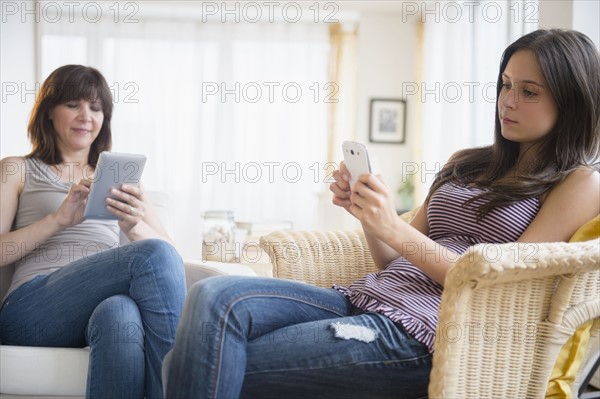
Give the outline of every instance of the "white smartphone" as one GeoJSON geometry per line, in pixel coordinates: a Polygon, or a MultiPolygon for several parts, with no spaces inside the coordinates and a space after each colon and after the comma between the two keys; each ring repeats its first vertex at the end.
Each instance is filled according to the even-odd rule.
{"type": "Polygon", "coordinates": [[[112,188],[120,188],[122,184],[138,186],[145,164],[147,158],[143,155],[134,154],[114,153],[105,151],[100,153],[98,161],[95,170],[84,214],[84,219],[93,219],[118,220],[119,218],[107,210],[105,199],[108,197],[115,198],[109,193],[112,188]]]}
{"type": "Polygon", "coordinates": [[[350,184],[353,185],[360,175],[371,173],[371,165],[366,147],[361,143],[350,141],[344,141],[342,145],[344,160],[350,174],[350,184]]]}

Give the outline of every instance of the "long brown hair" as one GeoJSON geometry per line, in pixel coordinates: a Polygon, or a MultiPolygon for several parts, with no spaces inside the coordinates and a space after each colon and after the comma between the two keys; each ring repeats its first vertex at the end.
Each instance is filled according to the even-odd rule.
{"type": "Polygon", "coordinates": [[[35,157],[50,165],[56,165],[63,161],[62,156],[56,142],[57,134],[50,118],[49,113],[54,107],[71,101],[84,99],[90,101],[101,100],[104,119],[99,134],[92,144],[88,158],[88,164],[95,166],[101,151],[110,150],[112,142],[111,121],[113,106],[112,94],[106,81],[100,72],[94,68],[78,65],[65,65],[54,70],[44,82],[37,96],[35,104],[31,114],[28,126],[28,136],[32,146],[32,151],[26,157],[35,157]]]}
{"type": "Polygon", "coordinates": [[[580,32],[554,29],[535,31],[518,39],[507,48],[502,57],[498,76],[494,143],[490,146],[459,151],[437,174],[426,200],[442,185],[448,182],[472,185],[488,189],[469,201],[465,205],[480,199],[485,200],[477,209],[480,219],[496,207],[506,206],[525,198],[543,195],[575,169],[584,166],[598,168],[598,161],[600,145],[600,60],[598,51],[590,39],[580,32]],[[519,165],[519,144],[502,137],[499,114],[497,105],[502,87],[502,75],[512,55],[518,50],[529,50],[534,53],[557,104],[558,118],[552,130],[538,141],[538,150],[533,162],[528,165],[519,165]],[[520,166],[520,176],[508,177],[507,172],[516,165],[520,166]]]}

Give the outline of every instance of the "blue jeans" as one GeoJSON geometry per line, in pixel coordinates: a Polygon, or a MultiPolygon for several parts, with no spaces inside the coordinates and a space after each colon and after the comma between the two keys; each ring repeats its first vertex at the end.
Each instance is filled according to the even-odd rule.
{"type": "Polygon", "coordinates": [[[310,398],[343,397],[348,398],[426,397],[432,358],[426,347],[407,334],[403,328],[382,315],[358,311],[340,292],[286,280],[245,277],[215,277],[198,282],[189,292],[178,329],[174,347],[165,359],[163,366],[167,398],[291,398],[295,397],[310,398]],[[353,326],[367,333],[365,338],[348,328],[353,326]],[[350,334],[344,338],[337,337],[343,333],[350,334]]]}
{"type": "Polygon", "coordinates": [[[143,240],[103,252],[92,259],[83,258],[63,267],[48,275],[36,277],[21,286],[7,298],[0,312],[0,338],[4,344],[29,346],[78,347],[91,346],[86,397],[95,398],[162,398],[161,367],[164,356],[171,349],[186,293],[183,263],[179,255],[172,246],[162,240],[143,240]]]}

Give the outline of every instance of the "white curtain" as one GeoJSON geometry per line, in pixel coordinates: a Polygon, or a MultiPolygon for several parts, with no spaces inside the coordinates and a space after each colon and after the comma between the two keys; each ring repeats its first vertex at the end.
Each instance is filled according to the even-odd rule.
{"type": "Polygon", "coordinates": [[[207,210],[233,210],[236,220],[292,221],[295,229],[313,227],[317,224],[318,193],[325,187],[327,136],[327,65],[329,45],[327,25],[305,22],[225,23],[178,17],[136,15],[137,23],[116,23],[106,19],[93,23],[80,18],[73,21],[63,18],[57,23],[40,23],[41,80],[60,64],[77,63],[97,67],[104,75],[113,90],[115,105],[113,117],[113,151],[143,153],[148,159],[142,180],[147,189],[167,192],[170,198],[169,228],[183,255],[189,257],[201,257],[201,214],[207,210]]]}
{"type": "Polygon", "coordinates": [[[450,5],[443,2],[423,3],[429,5],[431,13],[425,15],[424,28],[424,79],[417,94],[422,103],[424,116],[424,130],[422,159],[420,171],[421,195],[425,195],[435,174],[453,153],[460,149],[491,144],[493,140],[495,109],[496,82],[501,56],[505,48],[517,38],[537,28],[537,1],[525,0],[466,1],[454,2],[450,5]]]}

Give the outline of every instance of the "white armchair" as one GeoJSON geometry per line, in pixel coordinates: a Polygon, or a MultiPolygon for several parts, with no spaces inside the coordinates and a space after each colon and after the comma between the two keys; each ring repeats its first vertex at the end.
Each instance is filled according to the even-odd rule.
{"type": "MultiPolygon", "coordinates": [[[[61,348],[39,347],[9,346],[0,344],[0,399],[8,398],[9,395],[85,397],[87,373],[89,358],[89,348],[61,348]]],[[[246,266],[238,264],[224,264],[216,262],[185,261],[186,281],[188,288],[197,281],[211,276],[222,275],[245,275],[252,276],[256,275],[254,271],[246,266]]],[[[4,296],[8,288],[14,269],[11,265],[0,269],[0,297],[4,296]]]]}
{"type": "MultiPolygon", "coordinates": [[[[89,348],[61,348],[10,346],[0,344],[0,399],[10,398],[14,395],[25,395],[29,397],[51,396],[56,397],[85,397],[87,374],[89,359],[89,348]]],[[[252,276],[257,274],[250,268],[240,264],[225,264],[216,262],[184,261],[186,274],[186,284],[188,288],[198,280],[212,276],[221,275],[247,275],[252,276]]],[[[167,212],[167,205],[168,199],[166,195],[154,192],[149,193],[162,221],[168,221],[167,212]]],[[[4,297],[9,287],[14,271],[14,266],[10,265],[0,268],[0,298],[4,297]]]]}
{"type": "MultiPolygon", "coordinates": [[[[22,395],[85,396],[86,383],[89,352],[89,348],[57,348],[35,347],[9,346],[0,344],[0,396],[4,398],[6,394],[22,395]]],[[[0,269],[0,294],[3,298],[7,291],[15,268],[11,265],[0,269]]]]}

